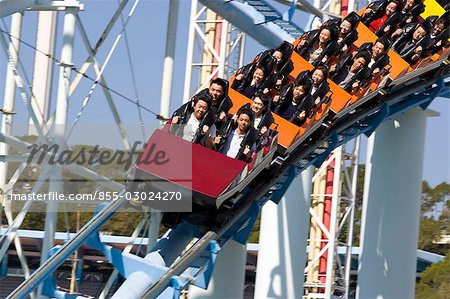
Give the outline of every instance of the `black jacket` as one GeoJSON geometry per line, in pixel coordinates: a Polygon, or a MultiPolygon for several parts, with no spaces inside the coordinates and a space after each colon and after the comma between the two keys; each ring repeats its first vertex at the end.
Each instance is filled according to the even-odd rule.
{"type": "MultiPolygon", "coordinates": [[[[313,111],[314,103],[313,97],[309,94],[306,94],[297,106],[295,110],[292,115],[289,115],[286,119],[295,124],[299,126],[303,124],[307,117],[310,117],[313,111]],[[301,120],[297,117],[304,111],[306,115],[305,119],[301,120]]],[[[283,88],[280,92],[280,100],[277,106],[274,108],[274,112],[281,116],[290,106],[293,100],[293,94],[294,84],[291,83],[283,87],[283,88]]]]}
{"type": "MultiPolygon", "coordinates": [[[[346,78],[352,64],[353,60],[351,55],[346,55],[340,59],[336,65],[336,72],[332,73],[330,77],[335,83],[339,85],[346,78]]],[[[369,67],[365,66],[354,74],[342,89],[346,90],[348,92],[352,92],[352,85],[356,82],[360,82],[361,86],[365,80],[369,78],[370,74],[369,67]]]]}
{"type": "MultiPolygon", "coordinates": [[[[304,38],[305,44],[299,48],[296,49],[297,53],[303,58],[308,61],[310,56],[313,45],[318,40],[321,29],[311,30],[313,31],[308,32],[304,38]]],[[[327,42],[322,52],[312,63],[312,65],[316,66],[320,64],[324,58],[328,59],[333,56],[336,55],[340,48],[338,44],[335,40],[332,39],[327,42]]]]}
{"type": "Polygon", "coordinates": [[[234,80],[231,88],[243,94],[251,99],[254,95],[260,93],[266,88],[270,89],[274,86],[276,82],[276,78],[272,76],[269,76],[272,71],[275,64],[275,59],[270,55],[264,55],[257,60],[245,66],[238,70],[237,74],[242,74],[243,76],[242,80],[234,80]],[[251,85],[253,79],[253,75],[256,69],[261,66],[265,68],[265,80],[254,86],[251,85]]]}
{"type": "MultiPolygon", "coordinates": [[[[258,133],[254,127],[252,124],[246,133],[240,145],[240,149],[235,159],[242,160],[246,162],[250,162],[252,158],[247,159],[243,152],[244,152],[246,146],[252,147],[257,142],[258,138],[258,133]]],[[[221,142],[217,145],[216,149],[218,152],[222,152],[227,139],[229,138],[231,133],[236,129],[237,123],[234,121],[230,117],[226,125],[222,127],[222,128],[219,132],[219,136],[221,136],[221,142]]]]}
{"type": "Polygon", "coordinates": [[[387,6],[387,2],[386,0],[382,0],[380,1],[375,1],[367,5],[366,9],[370,9],[373,11],[369,12],[371,13],[365,12],[362,17],[361,22],[368,27],[369,27],[370,23],[375,20],[378,19],[384,15],[386,6],[387,6]]]}
{"type": "Polygon", "coordinates": [[[287,42],[283,42],[279,48],[267,50],[260,53],[255,57],[254,61],[260,61],[263,63],[267,60],[267,56],[271,57],[274,52],[278,50],[283,53],[283,59],[280,63],[279,68],[276,67],[276,62],[273,66],[271,62],[269,66],[263,65],[266,69],[272,69],[270,76],[275,76],[275,81],[280,79],[283,83],[294,68],[292,61],[290,59],[292,54],[293,48],[292,44],[287,42]]]}
{"type": "MultiPolygon", "coordinates": [[[[352,24],[352,28],[350,32],[339,42],[340,41],[337,41],[339,48],[340,52],[345,45],[348,48],[357,40],[359,35],[357,29],[356,29],[360,20],[360,19],[359,15],[353,12],[352,15],[352,19],[354,20],[347,20],[348,21],[352,24]]],[[[325,22],[322,26],[322,27],[327,25],[328,24],[334,24],[339,27],[342,22],[343,21],[349,16],[341,20],[337,19],[331,19],[325,22]]]]}
{"type": "Polygon", "coordinates": [[[394,31],[397,27],[399,22],[401,22],[402,18],[402,13],[398,11],[396,12],[395,12],[391,15],[389,17],[378,29],[375,33],[378,37],[386,36],[390,36],[394,31]],[[388,25],[389,26],[389,30],[385,33],[385,29],[388,25]]]}
{"type": "MultiPolygon", "coordinates": [[[[376,69],[382,70],[385,67],[390,64],[390,59],[386,51],[385,53],[381,55],[369,69],[371,73],[372,72],[376,69]]],[[[358,53],[362,51],[366,51],[372,55],[372,47],[374,43],[370,42],[369,42],[362,44],[358,50],[358,53]]]]}
{"type": "Polygon", "coordinates": [[[418,41],[414,42],[412,41],[414,32],[419,25],[420,24],[413,23],[406,26],[405,27],[401,35],[397,38],[392,47],[404,60],[411,64],[415,64],[415,61],[412,61],[412,57],[415,55],[415,51],[420,45],[423,49],[427,49],[430,42],[430,38],[429,35],[424,36],[423,38],[418,41]]]}
{"type": "Polygon", "coordinates": [[[403,28],[407,25],[411,23],[419,21],[417,19],[420,14],[425,11],[425,6],[423,2],[420,1],[407,12],[405,13],[402,12],[402,19],[400,23],[398,25],[399,28],[403,28]]]}
{"type": "MultiPolygon", "coordinates": [[[[260,129],[264,127],[264,126],[268,128],[274,123],[274,119],[271,113],[270,109],[266,108],[261,114],[261,120],[257,128],[257,129],[259,133],[260,129]]],[[[238,111],[239,114],[239,110],[244,108],[249,109],[251,109],[250,104],[251,103],[246,103],[248,104],[243,105],[238,111]]]]}
{"type": "MultiPolygon", "coordinates": [[[[325,80],[318,86],[314,93],[311,93],[314,103],[318,97],[319,98],[320,98],[320,105],[325,101],[325,97],[330,90],[329,83],[325,80]]],[[[297,78],[301,78],[305,76],[312,78],[312,70],[308,70],[300,73],[297,77],[297,78]]]]}
{"type": "Polygon", "coordinates": [[[450,37],[450,28],[448,27],[435,37],[433,38],[429,37],[429,43],[423,54],[423,58],[424,57],[438,53],[442,48],[450,46],[450,42],[448,40],[450,37]],[[440,45],[437,44],[440,42],[440,45]]]}

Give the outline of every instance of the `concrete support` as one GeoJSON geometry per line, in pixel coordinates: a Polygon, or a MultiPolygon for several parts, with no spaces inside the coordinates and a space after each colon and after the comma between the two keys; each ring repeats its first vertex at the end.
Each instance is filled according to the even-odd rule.
{"type": "Polygon", "coordinates": [[[217,298],[221,299],[230,298],[242,298],[243,294],[245,279],[246,251],[246,247],[243,245],[232,240],[229,240],[221,250],[217,258],[212,277],[206,290],[193,286],[190,287],[189,292],[189,298],[196,299],[217,298]]]}
{"type": "Polygon", "coordinates": [[[255,291],[255,298],[300,298],[303,293],[304,267],[306,260],[306,250],[307,238],[309,230],[309,215],[311,188],[311,181],[313,173],[313,168],[311,167],[306,170],[297,178],[293,182],[278,205],[269,201],[262,209],[258,260],[257,269],[255,291]]]}
{"type": "MultiPolygon", "coordinates": [[[[57,19],[57,12],[45,11],[41,11],[39,14],[37,31],[36,48],[43,52],[36,52],[35,55],[33,79],[32,88],[33,98],[31,104],[39,124],[44,128],[45,124],[48,118],[52,79],[53,61],[43,53],[54,55],[55,38],[57,19]]],[[[29,135],[37,135],[37,129],[36,131],[32,118],[29,121],[29,135]]],[[[46,132],[45,128],[44,133],[46,132]]]]}
{"type": "Polygon", "coordinates": [[[170,0],[169,13],[169,17],[167,31],[165,55],[164,62],[162,78],[162,88],[161,99],[160,114],[164,117],[169,117],[170,104],[170,100],[172,88],[175,50],[176,38],[177,20],[178,16],[179,0],[170,0]]]}
{"type": "Polygon", "coordinates": [[[425,112],[419,109],[414,109],[398,117],[396,121],[390,120],[384,122],[370,138],[367,153],[361,235],[361,255],[359,260],[357,298],[414,298],[416,267],[416,253],[418,238],[420,203],[423,163],[426,120],[425,112]]]}

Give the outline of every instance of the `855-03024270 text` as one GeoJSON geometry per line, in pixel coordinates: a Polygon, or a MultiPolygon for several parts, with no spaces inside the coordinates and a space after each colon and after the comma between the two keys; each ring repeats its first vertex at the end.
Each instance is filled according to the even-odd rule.
{"type": "MultiPolygon", "coordinates": [[[[35,193],[37,192],[11,194],[7,195],[7,199],[14,201],[92,201],[96,200],[101,201],[110,201],[119,200],[121,192],[105,191],[95,191],[93,194],[89,193],[74,193],[66,194],[59,192],[35,193]]],[[[127,200],[159,201],[180,201],[182,198],[182,192],[166,191],[159,191],[157,192],[126,192],[121,195],[127,200]]]]}

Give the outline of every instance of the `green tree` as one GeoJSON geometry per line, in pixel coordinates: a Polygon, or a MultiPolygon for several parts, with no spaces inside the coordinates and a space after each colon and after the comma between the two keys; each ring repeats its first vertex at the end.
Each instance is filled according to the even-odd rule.
{"type": "Polygon", "coordinates": [[[439,218],[443,225],[442,224],[442,229],[448,233],[450,233],[450,200],[447,200],[443,211],[439,218]]]}
{"type": "Polygon", "coordinates": [[[434,264],[429,267],[422,273],[420,282],[416,286],[416,298],[421,299],[428,299],[432,298],[441,299],[450,299],[450,253],[449,251],[443,261],[434,264]]]}
{"type": "Polygon", "coordinates": [[[446,203],[447,199],[450,194],[450,184],[444,182],[440,184],[433,188],[429,184],[427,181],[423,181],[422,187],[422,191],[421,210],[422,214],[427,214],[431,213],[435,211],[436,207],[439,203],[446,203]]]}
{"type": "Polygon", "coordinates": [[[445,255],[449,249],[448,245],[438,244],[437,243],[443,233],[449,232],[450,208],[450,203],[448,199],[450,194],[450,184],[444,182],[432,188],[427,181],[424,181],[422,187],[421,210],[419,234],[418,248],[423,250],[445,255]]]}

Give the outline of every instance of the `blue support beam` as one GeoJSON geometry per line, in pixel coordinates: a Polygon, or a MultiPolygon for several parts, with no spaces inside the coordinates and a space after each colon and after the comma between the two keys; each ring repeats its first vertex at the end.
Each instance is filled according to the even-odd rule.
{"type": "Polygon", "coordinates": [[[30,275],[31,276],[17,287],[7,298],[14,299],[12,298],[21,299],[29,294],[40,284],[47,278],[52,276],[54,272],[63,262],[67,260],[69,256],[85,242],[91,235],[96,233],[101,226],[118,210],[126,203],[126,199],[122,196],[116,201],[112,202],[86,224],[80,230],[76,236],[70,240],[63,246],[34,272],[30,275]]]}
{"type": "Polygon", "coordinates": [[[7,274],[8,260],[8,254],[5,254],[3,258],[0,261],[0,279],[5,278],[7,274]]]}
{"type": "Polygon", "coordinates": [[[292,42],[304,32],[303,30],[293,23],[282,20],[282,13],[279,12],[264,0],[246,1],[201,0],[200,0],[199,1],[203,4],[227,20],[257,41],[262,45],[268,48],[274,48],[278,46],[284,41],[292,42]]]}
{"type": "Polygon", "coordinates": [[[245,226],[244,226],[239,230],[235,233],[233,239],[237,242],[243,245],[246,245],[247,241],[257,219],[260,211],[260,208],[255,202],[250,208],[247,214],[248,215],[248,219],[245,226]]]}
{"type": "Polygon", "coordinates": [[[218,241],[212,241],[209,245],[207,252],[209,254],[209,258],[205,270],[197,278],[192,284],[201,288],[206,289],[212,276],[213,271],[216,261],[218,255],[221,249],[221,248],[217,242],[218,241]]]}

